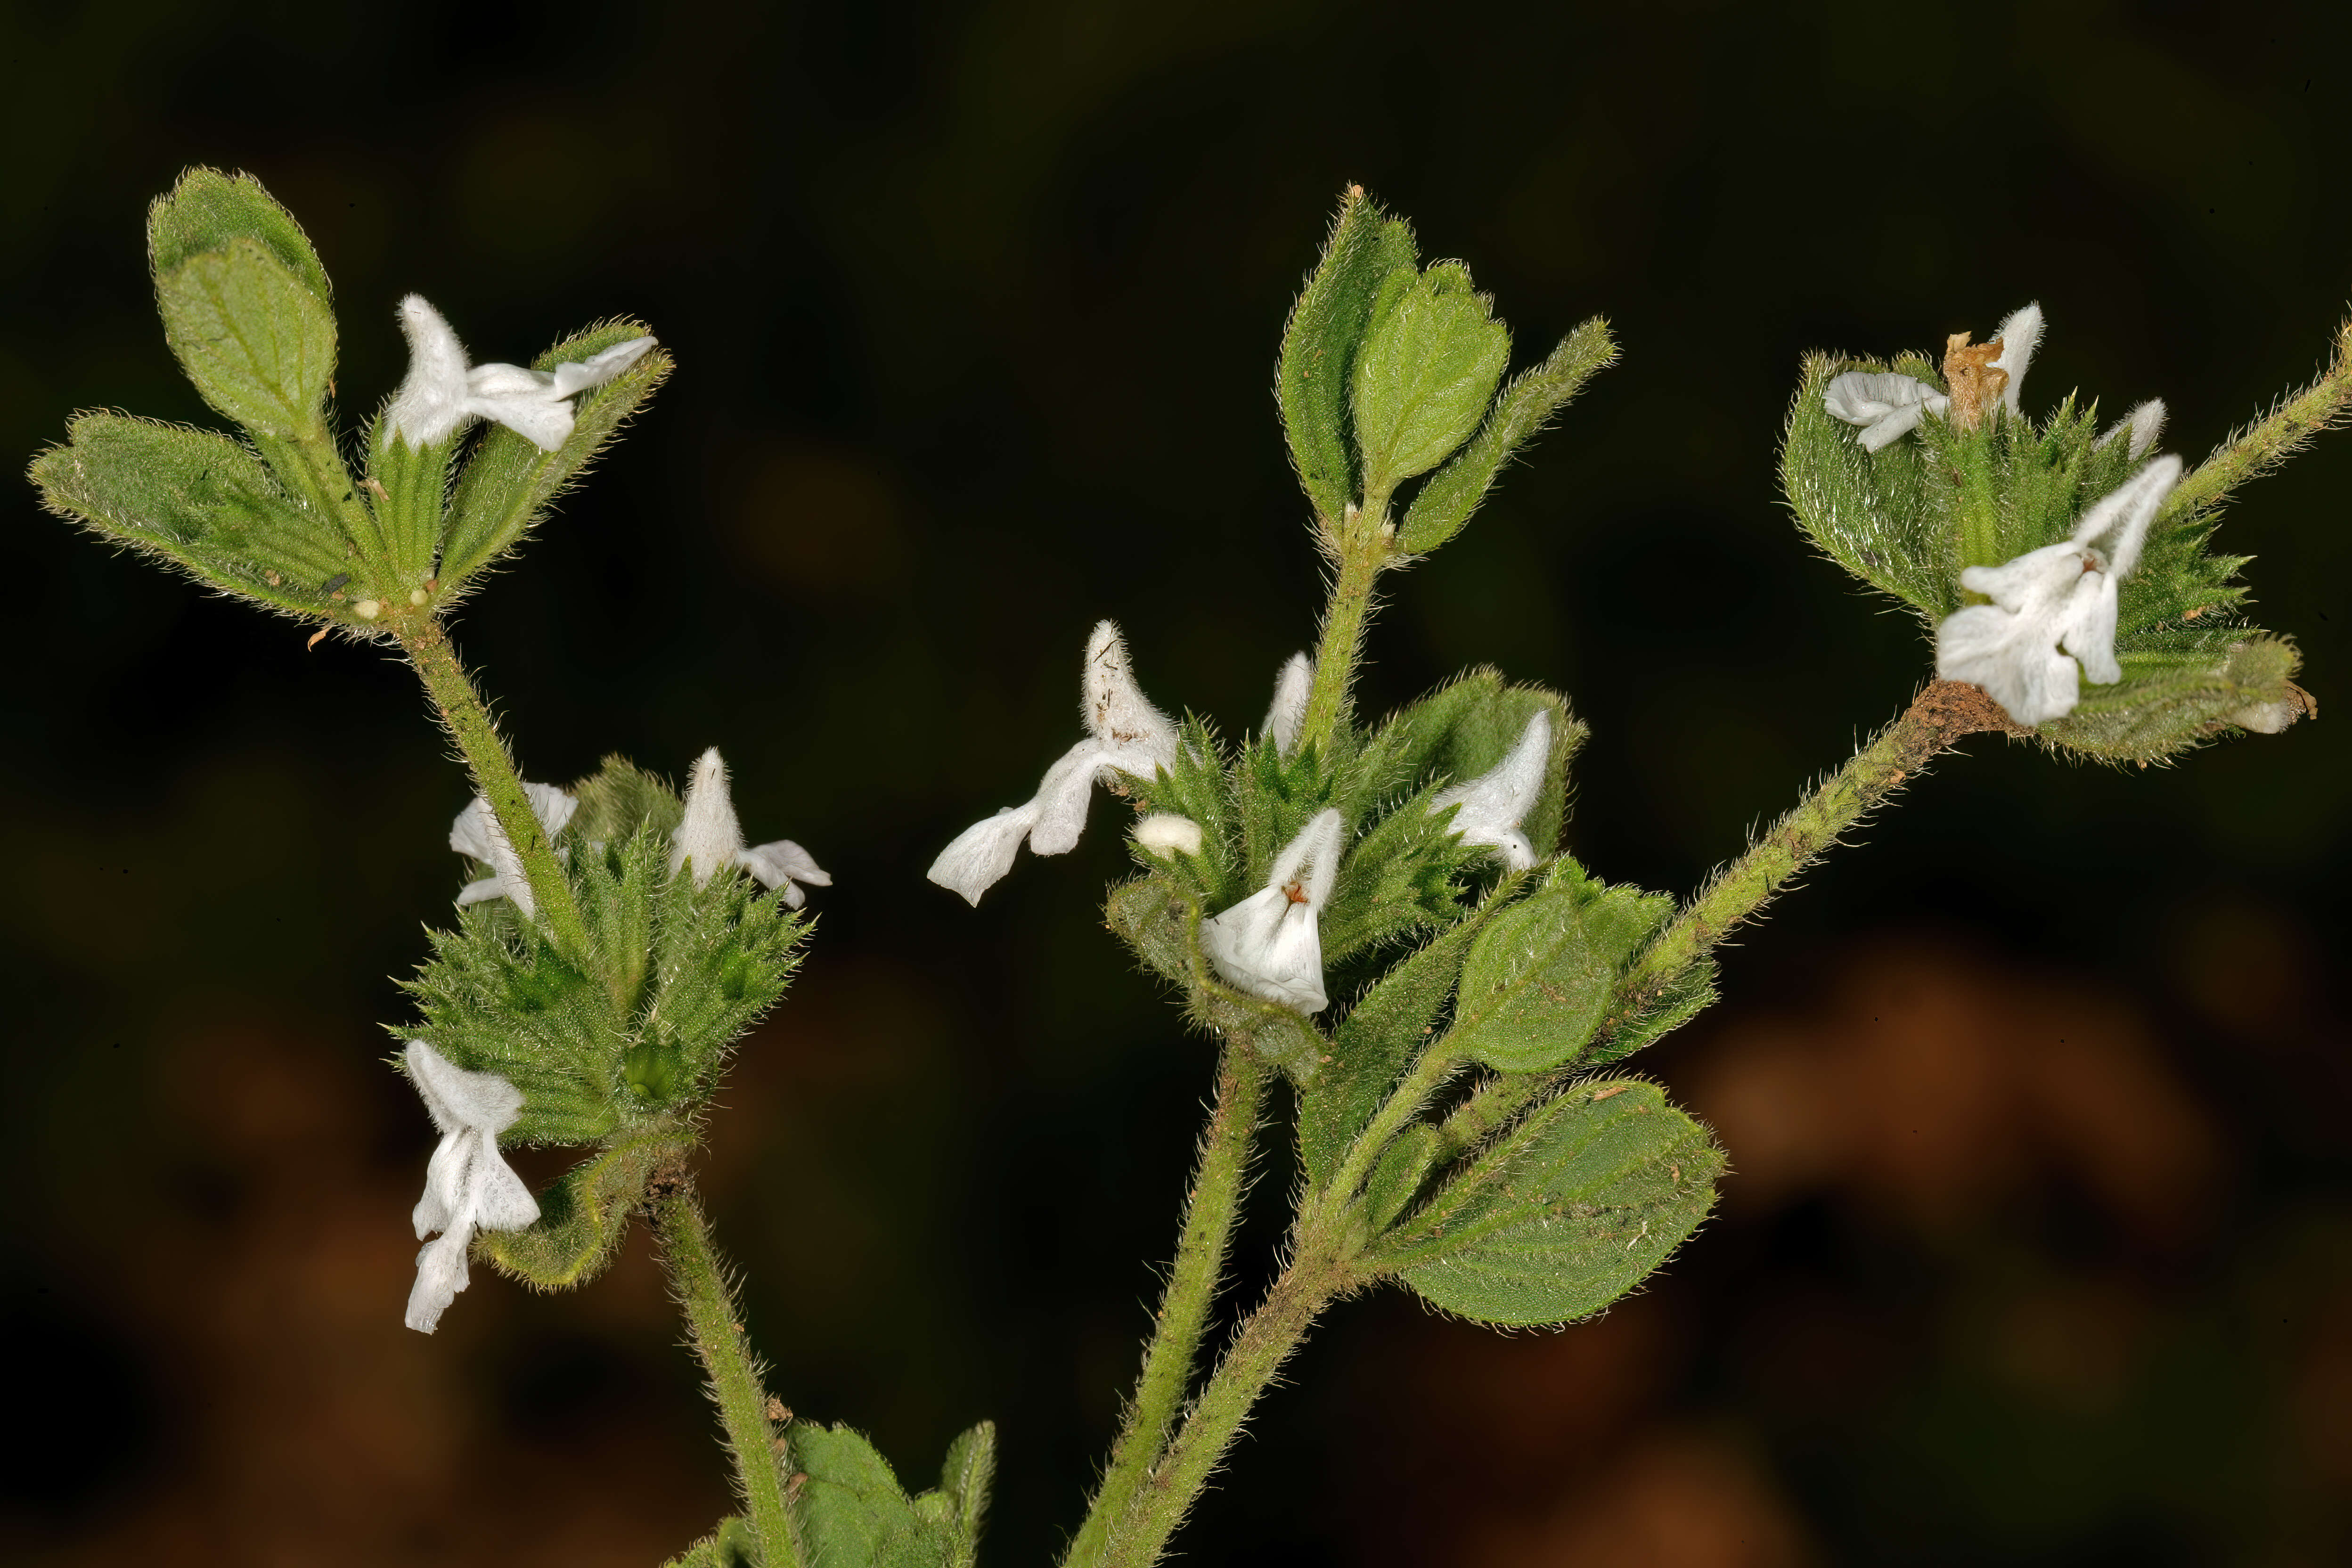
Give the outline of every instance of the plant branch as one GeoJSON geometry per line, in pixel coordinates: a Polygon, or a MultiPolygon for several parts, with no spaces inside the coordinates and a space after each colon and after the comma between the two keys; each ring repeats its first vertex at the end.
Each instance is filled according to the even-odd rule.
{"type": "Polygon", "coordinates": [[[1103,1480],[1065,1560],[1066,1568],[1089,1568],[1099,1561],[1114,1523],[1127,1516],[1163,1450],[1192,1380],[1202,1338],[1223,1277],[1225,1255],[1239,1213],[1264,1096],[1265,1071],[1248,1042],[1229,1040],[1221,1058],[1216,1103],[1203,1138],[1181,1240],[1140,1374],[1103,1480]]]}
{"type": "MultiPolygon", "coordinates": [[[[1753,919],[1776,894],[1942,752],[1970,734],[1987,732],[2025,734],[1979,686],[1937,679],[1925,686],[1906,711],[1862,747],[1849,762],[1754,841],[1745,854],[1717,873],[1682,910],[1618,982],[1602,1026],[1603,1034],[1641,1016],[1733,930],[1753,919]]],[[[1527,1104],[1580,1068],[1574,1062],[1557,1074],[1490,1080],[1454,1110],[1440,1130],[1443,1155],[1470,1147],[1514,1119],[1527,1104]]]]}
{"type": "Polygon", "coordinates": [[[439,623],[429,616],[404,616],[393,627],[445,726],[464,754],[478,786],[521,863],[537,905],[558,945],[577,961],[585,962],[591,951],[587,932],[567,878],[493,721],[439,623]]]}
{"type": "Polygon", "coordinates": [[[1127,1516],[1114,1522],[1102,1561],[1108,1568],[1147,1568],[1156,1563],[1258,1399],[1327,1304],[1357,1282],[1342,1267],[1303,1247],[1300,1257],[1280,1276],[1264,1302],[1245,1322],[1127,1516]]]}
{"type": "Polygon", "coordinates": [[[737,1469],[738,1489],[745,1504],[767,1568],[803,1568],[806,1561],[788,1502],[783,1478],[788,1463],[786,1442],[771,1421],[761,1372],[743,1334],[737,1307],[688,1178],[681,1173],[667,1181],[657,1181],[647,1206],[660,1241],[661,1252],[695,1349],[702,1362],[737,1469]]]}
{"type": "Polygon", "coordinates": [[[1392,529],[1388,525],[1385,501],[1348,517],[1323,535],[1325,548],[1336,563],[1336,571],[1318,646],[1309,700],[1298,745],[1313,745],[1328,756],[1331,741],[1344,720],[1378,574],[1392,556],[1392,529]]]}

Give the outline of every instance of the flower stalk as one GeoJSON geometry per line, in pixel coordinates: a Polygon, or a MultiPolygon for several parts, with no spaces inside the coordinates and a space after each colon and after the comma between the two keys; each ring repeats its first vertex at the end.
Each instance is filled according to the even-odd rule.
{"type": "Polygon", "coordinates": [[[1066,1568],[1090,1568],[1100,1563],[1113,1535],[1134,1510],[1163,1453],[1192,1378],[1208,1318],[1223,1283],[1225,1260],[1245,1188],[1256,1128],[1262,1115],[1266,1073],[1246,1044],[1228,1041],[1221,1056],[1216,1103],[1203,1138],[1181,1239],[1139,1375],[1105,1476],[1084,1522],[1065,1558],[1066,1568]]]}
{"type": "Polygon", "coordinates": [[[771,1418],[761,1368],[743,1333],[739,1311],[688,1178],[680,1173],[667,1181],[658,1180],[646,1206],[694,1347],[704,1366],[737,1470],[738,1488],[747,1508],[766,1568],[804,1568],[806,1560],[791,1510],[784,1477],[789,1466],[788,1443],[771,1418]]]}
{"type": "Polygon", "coordinates": [[[568,879],[495,724],[441,625],[427,616],[394,627],[443,725],[457,742],[482,795],[522,866],[540,912],[560,949],[577,957],[590,952],[588,934],[568,879]]]}

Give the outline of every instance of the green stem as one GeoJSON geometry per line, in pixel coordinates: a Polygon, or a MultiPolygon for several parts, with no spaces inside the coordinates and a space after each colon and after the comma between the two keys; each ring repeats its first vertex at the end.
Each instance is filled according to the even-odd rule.
{"type": "Polygon", "coordinates": [[[1461,1067],[1461,1060],[1433,1050],[1424,1054],[1353,1142],[1320,1197],[1323,1204],[1342,1205],[1349,1204],[1390,1141],[1413,1119],[1431,1098],[1461,1067]]]}
{"type": "Polygon", "coordinates": [[[1229,1041],[1221,1058],[1216,1104],[1204,1136],[1181,1239],[1138,1384],[1105,1477],[1064,1562],[1066,1568],[1097,1563],[1115,1524],[1128,1515],[1163,1450],[1193,1373],[1200,1343],[1222,1279],[1225,1255],[1241,1206],[1254,1137],[1262,1110],[1265,1075],[1248,1042],[1229,1041]]]}
{"type": "Polygon", "coordinates": [[[1331,741],[1344,719],[1378,574],[1393,553],[1384,501],[1343,522],[1336,536],[1325,536],[1338,566],[1318,642],[1309,700],[1299,743],[1302,748],[1312,744],[1328,756],[1331,741]]]}
{"type": "Polygon", "coordinates": [[[2338,329],[2332,363],[2312,384],[2283,399],[2270,414],[2232,436],[2185,478],[2164,504],[2167,517],[2184,516],[2213,506],[2242,483],[2263,473],[2310,442],[2315,435],[2339,423],[2352,399],[2352,321],[2338,329]]]}
{"type": "Polygon", "coordinates": [[[441,720],[465,755],[479,790],[522,865],[534,900],[558,946],[577,961],[585,962],[592,946],[567,878],[492,721],[442,627],[429,616],[409,616],[402,605],[394,627],[441,720]]]}
{"type": "MultiPolygon", "coordinates": [[[[1923,689],[1909,708],[1696,895],[1618,982],[1602,1028],[1640,1015],[1736,928],[1753,917],[1788,883],[1940,753],[1969,734],[1992,731],[2021,733],[1980,687],[1938,679],[1923,689]]],[[[1513,1119],[1529,1101],[1554,1087],[1559,1074],[1488,1082],[1448,1117],[1440,1132],[1440,1150],[1447,1154],[1473,1145],[1513,1119]]]]}
{"type": "Polygon", "coordinates": [[[1101,1561],[1109,1568],[1146,1568],[1159,1561],[1170,1539],[1243,1425],[1252,1407],[1327,1304],[1357,1281],[1343,1269],[1312,1248],[1303,1247],[1299,1258],[1277,1280],[1261,1307],[1248,1318],[1127,1516],[1115,1522],[1101,1561]]]}
{"type": "Polygon", "coordinates": [[[803,1568],[806,1561],[788,1502],[784,1477],[788,1465],[786,1445],[768,1415],[769,1402],[758,1364],[742,1332],[739,1312],[688,1179],[680,1175],[648,1202],[665,1260],[696,1350],[702,1362],[737,1469],[738,1485],[761,1546],[764,1568],[803,1568]]]}

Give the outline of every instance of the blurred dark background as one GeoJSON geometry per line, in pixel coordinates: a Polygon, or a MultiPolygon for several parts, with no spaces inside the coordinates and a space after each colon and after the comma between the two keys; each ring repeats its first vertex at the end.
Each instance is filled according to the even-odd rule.
{"type": "MultiPolygon", "coordinates": [[[[1476,661],[1566,689],[1591,723],[1570,843],[1607,877],[1684,892],[1912,691],[1922,638],[1801,544],[1774,489],[1774,440],[1802,350],[1921,348],[2039,298],[2053,323],[2026,397],[2170,402],[2169,445],[2193,458],[2316,365],[2352,284],[2346,10],[2166,4],[1526,5],[473,4],[9,6],[0,448],[28,457],[88,405],[215,425],[167,357],[142,274],[142,208],[190,162],[252,169],[310,226],[340,290],[346,407],[370,409],[403,370],[393,301],[425,291],[482,358],[514,359],[611,312],[654,321],[682,370],[628,439],[458,627],[534,778],[572,779],[615,749],[669,773],[719,743],[753,837],[796,837],[835,873],[803,979],[740,1057],[705,1176],[780,1393],[803,1412],[865,1426],[917,1487],[961,1426],[992,1415],[1005,1445],[989,1560],[1043,1562],[1072,1524],[1133,1365],[1175,1219],[1212,1058],[1098,926],[1122,855],[1108,803],[1078,854],[1022,864],[975,914],[919,874],[963,824],[1024,795],[1073,734],[1076,654],[1095,617],[1119,618],[1153,697],[1245,726],[1312,626],[1320,587],[1267,390],[1280,322],[1344,182],[1362,181],[1495,291],[1526,355],[1601,311],[1625,351],[1454,547],[1393,586],[1367,690],[1384,708],[1476,661]]],[[[1809,1563],[2317,1564],[2352,1561],[2352,1215],[2341,948],[2352,758],[2341,711],[2352,439],[2340,436],[2246,493],[2225,522],[2269,624],[2301,639],[2324,721],[2128,774],[1974,741],[1728,953],[1726,1005],[1643,1062],[1720,1129],[1737,1165],[1720,1216],[1639,1299],[1564,1334],[1499,1337],[1384,1295],[1336,1312],[1181,1542],[1197,1562],[1702,1568],[1809,1563]]],[[[21,483],[5,499],[0,822],[8,1446],[0,1555],[27,1563],[653,1564],[730,1506],[711,1421],[643,1244],[590,1289],[540,1299],[481,1272],[432,1340],[400,1328],[428,1127],[377,1028],[462,875],[443,837],[467,792],[401,667],[203,595],[39,513],[21,483]]],[[[1276,1138],[1249,1254],[1262,1270],[1286,1171],[1276,1138]]]]}

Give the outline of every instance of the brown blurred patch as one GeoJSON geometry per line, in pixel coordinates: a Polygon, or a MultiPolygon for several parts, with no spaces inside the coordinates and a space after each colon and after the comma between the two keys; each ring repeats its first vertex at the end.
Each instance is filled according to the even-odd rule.
{"type": "Polygon", "coordinates": [[[1733,1158],[1726,1201],[1735,1211],[1773,1208],[1832,1187],[1884,1218],[1933,1232],[1961,1225],[2042,1173],[2060,1172],[2076,1181],[2114,1219],[2147,1242],[2179,1243],[2209,1223],[2222,1155],[2212,1122],[2165,1062],[2146,1018],[2127,1004],[2087,991],[2063,977],[1922,942],[1881,943],[1842,968],[1819,1003],[1793,1011],[1742,1014],[1708,1041],[1688,1079],[1690,1100],[1717,1129],[1733,1158]]]}
{"type": "Polygon", "coordinates": [[[905,558],[902,499],[893,479],[871,458],[846,448],[803,441],[763,444],[736,479],[729,542],[737,558],[781,590],[803,592],[879,591],[900,578],[905,558]]]}
{"type": "Polygon", "coordinates": [[[1475,1529],[1451,1561],[1474,1568],[1796,1568],[1814,1559],[1801,1527],[1780,1494],[1742,1447],[1723,1436],[1702,1431],[1670,1428],[1650,1433],[1637,1447],[1586,1481],[1549,1513],[1526,1522],[1493,1522],[1475,1529]]]}

